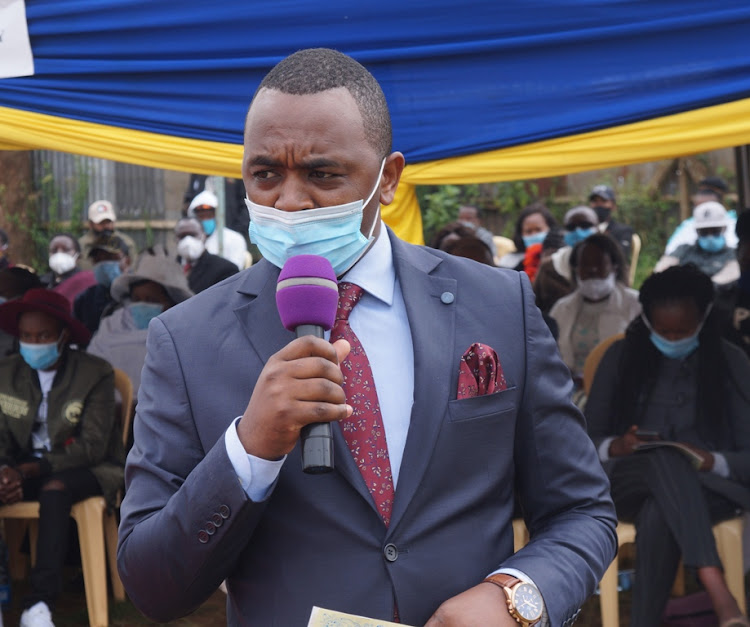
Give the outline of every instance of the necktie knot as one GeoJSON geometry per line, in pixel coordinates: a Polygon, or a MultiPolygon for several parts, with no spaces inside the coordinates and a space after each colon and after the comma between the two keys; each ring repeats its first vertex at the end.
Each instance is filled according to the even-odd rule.
{"type": "Polygon", "coordinates": [[[339,289],[339,297],[336,315],[336,320],[340,320],[347,321],[355,305],[359,302],[364,292],[363,288],[355,284],[347,282],[341,282],[338,287],[339,289]]]}

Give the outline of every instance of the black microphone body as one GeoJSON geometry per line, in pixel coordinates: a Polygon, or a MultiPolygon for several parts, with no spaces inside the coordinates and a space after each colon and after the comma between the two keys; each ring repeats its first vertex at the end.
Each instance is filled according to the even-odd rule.
{"type": "MultiPolygon", "coordinates": [[[[308,474],[322,474],[330,472],[334,469],[334,451],[332,429],[331,423],[326,422],[320,423],[310,423],[302,428],[300,434],[300,447],[303,471],[308,474]]],[[[320,325],[304,324],[295,328],[296,338],[307,336],[313,336],[324,339],[324,329],[320,325]]]]}

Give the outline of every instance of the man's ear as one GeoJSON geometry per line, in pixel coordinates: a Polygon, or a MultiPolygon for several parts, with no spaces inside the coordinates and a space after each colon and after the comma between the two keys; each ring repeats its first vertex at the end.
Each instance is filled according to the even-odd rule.
{"type": "Polygon", "coordinates": [[[402,153],[398,152],[392,152],[386,159],[381,179],[380,190],[380,203],[383,205],[388,205],[393,201],[399,181],[405,165],[405,159],[402,153]]]}

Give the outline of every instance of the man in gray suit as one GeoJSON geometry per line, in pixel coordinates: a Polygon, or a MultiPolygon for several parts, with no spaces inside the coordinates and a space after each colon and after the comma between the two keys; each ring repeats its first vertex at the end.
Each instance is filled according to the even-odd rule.
{"type": "Polygon", "coordinates": [[[265,256],[259,263],[152,320],[128,465],[118,553],[119,570],[131,598],[143,613],[157,620],[171,620],[195,610],[226,579],[228,623],[288,627],[306,624],[313,605],[412,625],[506,627],[514,625],[570,625],[611,560],[616,549],[615,516],[606,479],[579,412],[570,401],[572,386],[524,273],[505,271],[402,242],[381,224],[379,207],[393,200],[404,163],[403,154],[391,150],[390,120],[384,96],[374,77],[353,59],[329,49],[301,50],[275,66],[257,89],[246,119],[243,173],[251,219],[251,237],[265,256]],[[386,516],[376,505],[345,437],[356,403],[341,388],[350,342],[293,336],[280,322],[274,295],[280,266],[302,246],[329,259],[340,280],[363,287],[361,302],[351,311],[350,324],[371,365],[395,494],[386,516]],[[298,440],[302,426],[319,422],[333,422],[335,471],[319,476],[302,473],[298,440]],[[459,366],[475,346],[496,358],[489,394],[465,395],[459,366]],[[514,555],[512,525],[515,499],[531,533],[530,543],[514,555]]]}

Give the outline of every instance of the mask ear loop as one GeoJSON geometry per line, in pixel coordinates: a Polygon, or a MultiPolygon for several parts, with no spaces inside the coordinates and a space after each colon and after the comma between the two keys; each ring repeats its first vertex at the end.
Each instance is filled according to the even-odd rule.
{"type": "MultiPolygon", "coordinates": [[[[375,186],[370,194],[363,204],[363,209],[367,206],[374,196],[379,187],[384,169],[386,158],[384,158],[382,162],[376,182],[375,186]]],[[[379,220],[380,214],[380,204],[379,202],[376,214],[373,219],[369,232],[367,236],[368,241],[370,240],[374,231],[375,226],[379,220]]]]}

